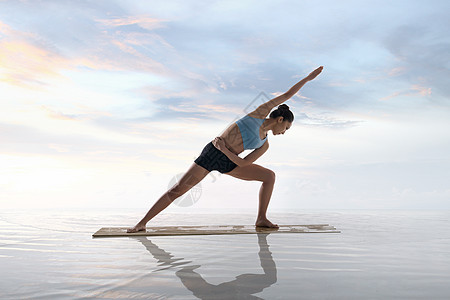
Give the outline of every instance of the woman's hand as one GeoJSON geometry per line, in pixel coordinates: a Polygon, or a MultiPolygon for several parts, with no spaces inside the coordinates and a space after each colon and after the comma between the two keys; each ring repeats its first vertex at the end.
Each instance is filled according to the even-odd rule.
{"type": "Polygon", "coordinates": [[[315,78],[320,74],[323,69],[323,66],[320,66],[320,67],[311,72],[311,73],[305,78],[309,81],[313,80],[315,78]]]}
{"type": "Polygon", "coordinates": [[[216,137],[212,142],[215,147],[219,150],[222,151],[226,149],[226,147],[225,142],[222,137],[216,137]]]}

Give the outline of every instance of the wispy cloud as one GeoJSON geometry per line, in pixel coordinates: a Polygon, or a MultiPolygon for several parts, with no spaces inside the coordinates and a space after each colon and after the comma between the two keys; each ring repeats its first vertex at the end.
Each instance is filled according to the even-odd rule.
{"type": "MultiPolygon", "coordinates": [[[[450,40],[440,33],[442,33],[441,29],[450,27],[450,22],[448,18],[444,19],[436,18],[442,22],[442,27],[437,27],[439,23],[431,21],[432,16],[430,16],[430,20],[426,21],[427,25],[420,22],[415,24],[400,26],[393,30],[384,41],[386,47],[402,64],[404,69],[409,71],[396,74],[398,78],[411,84],[415,90],[419,89],[422,96],[430,95],[432,90],[437,92],[447,98],[450,98],[450,87],[445,79],[450,77],[450,69],[448,63],[450,60],[450,40]],[[423,85],[428,86],[426,90],[421,90],[423,85]]],[[[441,103],[447,107],[450,103],[441,103]]]]}
{"type": "Polygon", "coordinates": [[[158,52],[162,53],[172,47],[159,36],[148,31],[162,26],[162,21],[147,17],[130,17],[119,19],[119,18],[100,20],[99,28],[93,27],[89,34],[96,37],[96,44],[81,42],[79,46],[84,46],[83,51],[79,53],[67,52],[65,46],[50,41],[48,36],[42,35],[38,32],[31,32],[18,30],[0,20],[0,32],[2,36],[0,43],[0,63],[1,67],[0,78],[4,82],[24,87],[36,87],[40,85],[45,85],[48,78],[61,76],[63,70],[74,70],[81,67],[86,67],[97,70],[104,70],[119,71],[124,70],[136,72],[143,71],[163,75],[176,74],[170,72],[164,65],[151,57],[152,49],[159,48],[158,52]],[[137,32],[133,30],[125,30],[109,32],[103,32],[100,26],[117,27],[134,24],[141,26],[145,32],[137,32]],[[101,48],[97,46],[104,44],[101,48]]]}
{"type": "Polygon", "coordinates": [[[426,87],[422,86],[415,84],[417,85],[413,85],[408,89],[400,91],[396,91],[391,94],[391,95],[384,97],[380,98],[380,101],[384,101],[392,99],[399,97],[419,97],[421,98],[432,95],[432,90],[430,87],[426,87]]]}
{"type": "Polygon", "coordinates": [[[66,114],[59,111],[56,111],[50,108],[43,105],[41,105],[40,108],[44,111],[45,111],[48,116],[53,119],[62,120],[72,120],[70,121],[77,120],[78,116],[76,115],[66,114]]]}
{"type": "Polygon", "coordinates": [[[35,35],[15,30],[6,24],[0,22],[2,38],[0,41],[0,52],[1,80],[8,83],[25,87],[45,84],[44,83],[41,76],[48,76],[52,77],[59,76],[58,70],[62,68],[66,68],[69,64],[68,60],[59,54],[41,45],[35,35]]]}
{"type": "Polygon", "coordinates": [[[359,124],[364,121],[356,120],[341,120],[336,118],[332,116],[327,116],[326,114],[314,115],[308,115],[305,113],[297,113],[296,116],[299,120],[300,124],[308,126],[319,127],[329,128],[334,129],[343,129],[355,126],[359,124]]]}
{"type": "Polygon", "coordinates": [[[112,27],[116,27],[130,25],[137,25],[143,28],[148,30],[152,30],[158,28],[164,27],[164,20],[159,19],[146,16],[128,16],[124,17],[113,17],[106,19],[96,19],[96,21],[103,25],[112,27]]]}
{"type": "Polygon", "coordinates": [[[403,74],[406,70],[406,68],[404,67],[395,67],[391,69],[388,73],[389,76],[397,76],[403,74]]]}

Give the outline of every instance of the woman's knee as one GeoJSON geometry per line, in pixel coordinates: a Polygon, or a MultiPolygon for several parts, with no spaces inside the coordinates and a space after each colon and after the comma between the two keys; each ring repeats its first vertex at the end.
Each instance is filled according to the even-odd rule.
{"type": "Polygon", "coordinates": [[[275,172],[269,169],[267,169],[265,178],[264,182],[270,183],[274,183],[276,178],[276,176],[275,172]]]}
{"type": "Polygon", "coordinates": [[[260,181],[262,181],[264,183],[274,183],[275,181],[275,172],[267,168],[261,167],[260,174],[262,174],[262,176],[260,176],[260,181]]]}

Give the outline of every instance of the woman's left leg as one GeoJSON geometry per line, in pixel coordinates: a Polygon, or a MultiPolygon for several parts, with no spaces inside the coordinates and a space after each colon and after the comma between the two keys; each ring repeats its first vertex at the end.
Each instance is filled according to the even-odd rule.
{"type": "Polygon", "coordinates": [[[127,230],[130,233],[145,230],[146,223],[158,214],[168,206],[176,199],[184,194],[201,181],[210,171],[209,171],[195,163],[194,162],[185,174],[184,174],[178,182],[160,197],[157,201],[150,209],[140,222],[134,227],[127,230]]]}

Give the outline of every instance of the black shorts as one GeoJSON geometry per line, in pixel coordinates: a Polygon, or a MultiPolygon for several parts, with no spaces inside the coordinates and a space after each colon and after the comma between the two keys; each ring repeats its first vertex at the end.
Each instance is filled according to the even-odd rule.
{"type": "Polygon", "coordinates": [[[219,150],[210,142],[203,149],[199,157],[195,161],[195,163],[201,166],[209,171],[217,170],[221,173],[225,173],[229,172],[234,169],[237,165],[228,158],[224,153],[219,150]]]}

